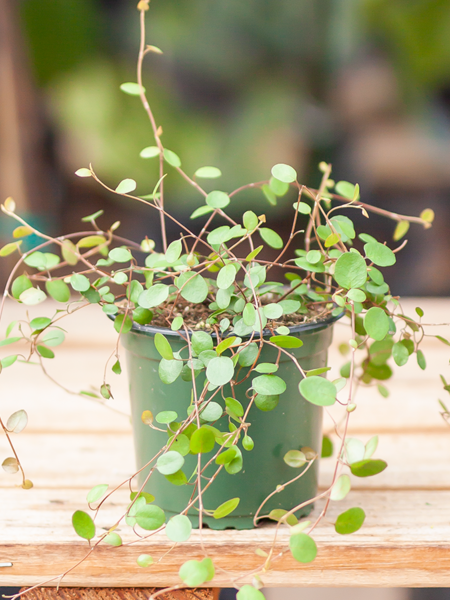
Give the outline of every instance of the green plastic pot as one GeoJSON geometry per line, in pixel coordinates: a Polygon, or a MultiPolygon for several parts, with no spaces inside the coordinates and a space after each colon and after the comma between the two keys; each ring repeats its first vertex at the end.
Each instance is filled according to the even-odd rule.
{"type": "MultiPolygon", "coordinates": [[[[253,405],[250,410],[248,420],[251,424],[247,433],[254,440],[254,449],[250,451],[242,450],[242,436],[239,443],[243,456],[243,469],[232,476],[223,469],[213,483],[203,494],[203,505],[208,510],[214,510],[228,499],[241,498],[238,507],[227,517],[220,519],[204,516],[203,522],[213,529],[235,528],[248,529],[253,528],[253,517],[263,500],[280,485],[294,478],[301,470],[287,466],[283,459],[289,450],[311,447],[320,457],[322,440],[322,408],[306,401],[299,393],[298,385],[301,379],[301,374],[289,357],[282,352],[278,374],[288,386],[275,409],[265,413],[253,405]]],[[[162,411],[176,411],[179,420],[185,420],[191,397],[191,382],[185,382],[180,377],[170,385],[162,383],[158,374],[160,356],[155,347],[154,335],[161,332],[169,339],[174,353],[186,345],[176,332],[166,329],[135,324],[130,332],[121,337],[126,351],[137,467],[139,469],[158,453],[167,441],[167,434],[156,431],[143,424],[141,417],[144,410],[149,410],[155,415],[162,411]]],[[[303,346],[290,351],[305,371],[326,366],[328,348],[332,340],[333,324],[337,318],[330,318],[325,321],[293,327],[290,333],[303,340],[303,346]]],[[[273,496],[265,505],[261,514],[266,515],[273,509],[290,509],[314,497],[317,492],[319,463],[317,459],[303,477],[273,496]]],[[[144,490],[156,496],[155,503],[163,509],[168,517],[178,514],[186,508],[194,488],[190,485],[175,485],[155,470],[144,490]]],[[[251,385],[251,378],[236,388],[236,398],[245,406],[249,405],[245,393],[251,385]]],[[[183,470],[189,480],[197,464],[197,455],[187,454],[183,470]]],[[[275,362],[278,352],[274,347],[264,346],[259,362],[275,362]]],[[[224,416],[214,425],[222,431],[228,431],[228,416],[224,416]]],[[[198,511],[193,507],[188,514],[194,526],[198,526],[198,511]]],[[[313,509],[311,504],[296,513],[298,517],[307,515],[313,509]]],[[[142,484],[149,471],[147,467],[138,475],[142,484]]],[[[203,387],[204,377],[202,373],[197,379],[199,390],[203,387]]],[[[202,454],[203,465],[214,454],[202,454]]],[[[218,468],[213,464],[211,474],[218,468]]],[[[225,396],[230,395],[225,387],[225,396]]]]}

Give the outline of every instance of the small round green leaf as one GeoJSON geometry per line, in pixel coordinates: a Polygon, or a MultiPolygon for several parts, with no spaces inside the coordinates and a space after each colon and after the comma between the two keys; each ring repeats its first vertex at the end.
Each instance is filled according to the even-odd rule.
{"type": "Polygon", "coordinates": [[[160,378],[163,383],[168,385],[174,382],[179,376],[183,368],[183,361],[179,360],[167,360],[163,358],[159,363],[158,372],[160,378]]]}
{"type": "Polygon", "coordinates": [[[149,555],[145,554],[141,554],[137,559],[137,563],[139,567],[145,568],[153,564],[153,558],[149,555]]]}
{"type": "Polygon", "coordinates": [[[378,266],[385,267],[394,265],[396,261],[396,257],[394,253],[391,249],[384,245],[378,242],[370,242],[364,245],[364,249],[366,257],[372,262],[378,266]]]}
{"type": "Polygon", "coordinates": [[[50,347],[54,347],[58,346],[63,343],[65,339],[65,335],[63,331],[59,329],[47,329],[40,339],[45,345],[50,347]]]}
{"type": "Polygon", "coordinates": [[[355,532],[359,530],[363,524],[365,519],[365,514],[363,510],[359,507],[355,507],[348,510],[340,514],[337,519],[335,524],[335,528],[336,532],[342,535],[350,534],[355,532]]]}
{"type": "Polygon", "coordinates": [[[108,484],[101,484],[94,486],[88,493],[86,499],[89,504],[92,503],[96,502],[98,500],[104,495],[108,488],[108,484]]]}
{"type": "Polygon", "coordinates": [[[276,303],[271,303],[263,306],[263,311],[265,315],[268,319],[279,319],[283,314],[283,307],[280,305],[276,303]]]}
{"type": "Polygon", "coordinates": [[[264,412],[268,412],[275,409],[279,402],[279,395],[268,395],[258,394],[256,397],[254,402],[258,409],[264,412]]]}
{"type": "Polygon", "coordinates": [[[127,82],[120,85],[120,89],[125,93],[129,95],[138,96],[141,94],[141,89],[144,93],[145,92],[145,88],[141,87],[138,83],[131,82],[127,82]]]}
{"type": "Polygon", "coordinates": [[[12,295],[15,299],[19,299],[21,294],[26,290],[32,288],[33,286],[29,278],[25,275],[21,275],[15,279],[12,285],[11,290],[12,295]]]}
{"type": "Polygon", "coordinates": [[[306,464],[306,458],[303,452],[296,450],[289,450],[285,455],[283,459],[286,464],[291,467],[296,468],[300,468],[306,464]]]}
{"type": "Polygon", "coordinates": [[[193,432],[190,441],[190,449],[193,454],[201,454],[210,452],[214,448],[215,440],[215,436],[213,430],[208,426],[203,426],[193,432]]]}
{"type": "Polygon", "coordinates": [[[401,341],[394,344],[392,348],[392,355],[396,364],[399,366],[402,366],[406,364],[409,358],[409,352],[405,344],[404,345],[401,341]]]}
{"type": "Polygon", "coordinates": [[[263,241],[267,243],[271,247],[275,249],[279,249],[283,248],[284,244],[283,240],[276,232],[269,228],[263,228],[265,227],[259,229],[259,232],[263,241]]]}
{"type": "Polygon", "coordinates": [[[182,580],[188,587],[195,588],[200,586],[208,580],[208,571],[207,566],[198,561],[194,560],[189,560],[182,565],[179,571],[179,575],[182,580]]]}
{"type": "Polygon", "coordinates": [[[70,283],[72,287],[75,291],[82,292],[86,292],[90,288],[90,284],[89,280],[86,276],[76,273],[71,276],[70,283]]]}
{"type": "Polygon", "coordinates": [[[377,475],[383,471],[387,468],[387,464],[385,461],[378,459],[366,459],[354,463],[349,466],[353,475],[360,477],[365,477],[377,475]]]}
{"type": "Polygon", "coordinates": [[[156,333],[154,340],[155,346],[160,355],[165,359],[169,361],[174,359],[173,352],[169,342],[164,335],[160,333],[156,333]]]}
{"type": "Polygon", "coordinates": [[[42,290],[34,288],[28,288],[22,292],[19,298],[20,302],[24,303],[25,305],[32,306],[39,304],[44,301],[47,297],[45,293],[42,290]]]}
{"type": "Polygon", "coordinates": [[[73,514],[72,519],[72,523],[75,531],[77,535],[87,540],[91,540],[95,535],[95,525],[92,519],[88,514],[83,511],[78,510],[73,514]]]}
{"type": "Polygon", "coordinates": [[[183,542],[188,540],[191,534],[192,530],[192,525],[188,517],[184,515],[176,515],[169,520],[166,526],[165,531],[166,535],[171,541],[176,542],[183,542]]]}
{"type": "Polygon", "coordinates": [[[316,558],[317,552],[317,547],[315,541],[307,534],[300,532],[290,536],[289,544],[291,552],[295,560],[302,563],[310,563],[316,558]]]}
{"type": "Polygon", "coordinates": [[[196,303],[202,303],[206,298],[208,294],[208,285],[205,279],[199,274],[191,272],[185,272],[180,275],[177,281],[177,285],[183,298],[189,302],[196,303]]]}
{"type": "Polygon", "coordinates": [[[70,298],[70,289],[66,283],[61,280],[54,279],[46,281],[46,289],[49,295],[54,299],[59,302],[64,303],[68,302],[70,298]]]}
{"type": "Polygon", "coordinates": [[[212,359],[208,364],[206,372],[207,379],[214,385],[221,386],[229,382],[233,378],[234,372],[234,365],[232,359],[228,357],[220,356],[212,359]]]}
{"type": "Polygon", "coordinates": [[[340,287],[347,289],[362,287],[365,283],[367,278],[367,266],[363,257],[359,254],[355,252],[348,252],[341,255],[336,262],[335,267],[334,278],[340,287]]]}
{"type": "Polygon", "coordinates": [[[286,389],[286,384],[283,379],[277,376],[273,375],[262,375],[253,379],[252,384],[253,389],[259,394],[266,395],[278,395],[283,393],[286,389]]]}
{"type": "Polygon", "coordinates": [[[138,303],[141,308],[147,309],[152,308],[158,306],[167,300],[169,294],[170,288],[168,285],[162,284],[155,284],[143,292],[139,297],[138,303]]]}
{"type": "Polygon", "coordinates": [[[346,474],[342,474],[338,479],[331,490],[330,499],[334,501],[339,501],[345,498],[349,492],[351,488],[351,482],[350,477],[346,474]]]}
{"type": "Polygon", "coordinates": [[[197,170],[194,175],[197,177],[201,178],[212,179],[218,178],[222,176],[222,174],[221,170],[216,167],[210,166],[206,166],[198,169],[197,170]]]}
{"type": "Polygon", "coordinates": [[[230,287],[234,283],[236,276],[236,270],[233,264],[228,264],[221,268],[218,274],[217,279],[217,285],[219,289],[226,289],[230,287]]]}
{"type": "Polygon", "coordinates": [[[168,424],[173,422],[177,419],[178,415],[175,411],[162,411],[157,414],[155,418],[156,421],[161,424],[168,424]]]}
{"type": "Polygon", "coordinates": [[[252,211],[246,211],[243,216],[243,224],[245,228],[249,231],[253,231],[258,225],[259,221],[257,215],[252,211]]]}
{"type": "Polygon", "coordinates": [[[156,146],[151,146],[144,148],[140,153],[140,157],[143,158],[147,159],[148,158],[152,158],[160,155],[160,149],[156,146]]]}
{"type": "Polygon", "coordinates": [[[154,530],[158,529],[164,525],[165,521],[165,514],[163,510],[155,505],[149,504],[145,504],[142,506],[140,506],[136,512],[135,517],[137,524],[142,528],[146,530],[154,530]]]}
{"type": "Polygon", "coordinates": [[[181,161],[178,155],[174,152],[165,148],[163,152],[164,156],[164,160],[165,159],[167,163],[176,168],[180,168],[181,166],[181,161]]]}
{"type": "Polygon", "coordinates": [[[330,406],[334,404],[336,400],[336,388],[333,383],[319,376],[313,376],[302,379],[299,385],[299,391],[306,400],[313,404],[321,406],[330,406]]]}
{"type": "Polygon", "coordinates": [[[236,596],[237,600],[265,600],[265,597],[262,592],[257,589],[251,585],[246,584],[237,592],[236,596]]]}
{"type": "Polygon", "coordinates": [[[280,335],[276,336],[272,336],[270,339],[270,342],[281,348],[298,348],[302,346],[303,342],[299,338],[291,336],[280,335]]]}
{"type": "Polygon", "coordinates": [[[215,209],[222,209],[226,207],[230,203],[230,199],[228,195],[224,192],[220,191],[211,191],[207,196],[205,201],[207,205],[215,209]]]}
{"type": "Polygon", "coordinates": [[[389,332],[389,319],[384,310],[378,307],[371,307],[364,316],[364,327],[368,335],[373,339],[379,341],[383,340],[389,332]]]}
{"type": "Polygon", "coordinates": [[[179,452],[171,450],[160,456],[157,461],[156,467],[161,474],[166,475],[170,475],[175,473],[183,467],[185,461],[183,456],[179,452]]]}
{"type": "Polygon", "coordinates": [[[291,183],[297,181],[297,173],[294,168],[288,165],[284,164],[276,164],[271,170],[273,177],[278,180],[285,183],[291,183]]]}
{"type": "Polygon", "coordinates": [[[120,536],[115,532],[110,532],[104,537],[103,541],[107,544],[111,546],[117,547],[122,545],[122,540],[120,536]]]}
{"type": "Polygon", "coordinates": [[[124,263],[128,262],[133,258],[131,252],[125,248],[121,248],[120,247],[112,249],[109,253],[109,258],[115,262],[124,263]]]}

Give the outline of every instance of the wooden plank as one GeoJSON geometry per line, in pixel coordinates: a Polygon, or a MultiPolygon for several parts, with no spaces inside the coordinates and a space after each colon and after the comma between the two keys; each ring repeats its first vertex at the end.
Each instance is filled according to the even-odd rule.
{"type": "MultiPolygon", "coordinates": [[[[281,552],[285,553],[262,578],[266,586],[411,586],[450,586],[450,522],[448,518],[450,492],[420,491],[409,492],[397,491],[353,492],[351,498],[333,504],[328,516],[314,531],[320,553],[311,565],[301,565],[292,559],[287,549],[289,532],[282,527],[277,539],[275,556],[281,552]],[[333,524],[337,515],[352,506],[363,506],[367,516],[364,528],[350,536],[339,536],[334,533],[333,524]]],[[[0,493],[1,504],[8,516],[7,526],[2,533],[3,542],[0,548],[0,562],[11,561],[14,567],[0,570],[0,585],[31,585],[64,571],[84,556],[89,547],[71,532],[70,517],[73,511],[81,507],[79,491],[59,490],[58,497],[63,504],[51,503],[47,490],[33,490],[30,494],[19,490],[0,493]]],[[[173,544],[162,533],[120,548],[99,547],[90,558],[67,576],[63,585],[76,586],[129,586],[131,580],[136,587],[153,586],[158,587],[180,583],[177,573],[181,564],[189,558],[201,558],[200,535],[196,530],[188,542],[178,545],[159,563],[158,561],[173,544]],[[147,569],[138,568],[135,558],[142,552],[151,553],[156,563],[147,569]]],[[[260,568],[263,561],[253,552],[257,546],[268,552],[273,540],[275,524],[265,524],[254,531],[203,531],[202,535],[218,571],[213,585],[220,587],[232,579],[239,584],[251,581],[250,571],[260,568]]],[[[109,526],[123,508],[110,504],[99,516],[98,526],[109,526]]],[[[124,529],[121,533],[125,541],[132,539],[124,529]]],[[[321,509],[317,506],[314,515],[321,509]]]]}
{"type": "MultiPolygon", "coordinates": [[[[161,588],[120,588],[116,589],[106,588],[63,588],[58,589],[54,588],[37,588],[28,592],[26,597],[30,600],[148,600],[151,594],[161,591],[161,588]]],[[[219,590],[210,588],[197,588],[195,589],[186,589],[174,590],[158,595],[159,600],[218,600],[218,594],[219,590]]],[[[21,591],[27,590],[23,587],[21,591]]]]}

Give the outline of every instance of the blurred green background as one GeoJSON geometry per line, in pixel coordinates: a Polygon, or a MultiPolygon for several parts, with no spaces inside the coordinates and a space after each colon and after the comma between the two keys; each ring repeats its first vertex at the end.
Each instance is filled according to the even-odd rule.
{"type": "MultiPolygon", "coordinates": [[[[217,165],[225,175],[211,185],[229,191],[248,182],[268,179],[272,165],[283,161],[297,168],[303,182],[313,186],[319,182],[317,164],[321,159],[334,163],[333,179],[360,183],[363,200],[402,213],[418,215],[423,208],[432,207],[438,215],[433,230],[411,227],[408,245],[400,257],[391,282],[394,293],[424,295],[449,294],[450,149],[450,1],[439,0],[152,0],[147,15],[147,42],[163,49],[164,55],[149,54],[145,64],[145,85],[158,123],[164,127],[163,143],[179,155],[188,174],[205,165],[217,165]]],[[[157,179],[157,163],[139,158],[140,149],[153,143],[149,123],[138,99],[121,93],[119,84],[134,80],[138,41],[137,0],[3,0],[5,8],[0,17],[0,61],[3,90],[0,94],[0,187],[3,197],[13,195],[21,208],[52,234],[78,230],[81,217],[103,207],[107,214],[101,226],[122,220],[121,234],[140,240],[145,234],[158,240],[158,217],[101,191],[93,181],[75,178],[73,171],[92,162],[97,174],[113,188],[125,176],[138,180],[138,193],[150,193],[157,179]]],[[[173,171],[166,184],[167,207],[185,220],[203,199],[173,171]]],[[[288,231],[292,199],[287,197],[274,209],[256,191],[240,196],[235,209],[239,215],[244,205],[265,213],[275,227],[288,231]]],[[[391,244],[394,224],[371,216],[371,232],[391,244]]],[[[8,226],[2,225],[1,234],[6,238],[8,226]]]]}

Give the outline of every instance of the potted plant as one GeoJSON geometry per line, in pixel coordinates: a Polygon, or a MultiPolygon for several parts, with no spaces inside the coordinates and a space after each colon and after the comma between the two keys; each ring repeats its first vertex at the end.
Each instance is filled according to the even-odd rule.
{"type": "MultiPolygon", "coordinates": [[[[318,549],[310,533],[325,515],[330,502],[344,498],[351,488],[349,473],[361,477],[373,476],[387,468],[385,461],[374,458],[377,437],[366,443],[345,440],[349,419],[355,408],[355,385],[377,385],[382,396],[388,392],[382,383],[392,375],[388,360],[402,366],[413,357],[423,369],[421,309],[413,319],[402,314],[380,268],[392,266],[403,243],[394,248],[364,232],[357,234],[351,215],[358,211],[368,218],[371,211],[382,214],[395,223],[394,244],[405,236],[411,222],[430,227],[434,214],[428,208],[418,217],[404,216],[364,204],[357,185],[331,180],[331,164],[320,163],[321,183],[317,191],[298,182],[294,167],[277,163],[266,181],[245,185],[230,193],[219,189],[220,169],[210,166],[200,167],[193,176],[184,171],[179,157],[164,145],[162,131],[149,105],[142,79],[144,55],[161,50],[145,43],[145,17],[150,0],[139,1],[141,32],[137,82],[120,86],[125,93],[139,96],[150,122],[154,144],[141,150],[141,158],[159,161],[160,176],[150,196],[136,195],[137,182],[127,178],[112,188],[99,179],[92,165],[75,172],[80,177],[91,177],[110,192],[146,205],[160,219],[162,247],[156,249],[153,240],[129,241],[117,235],[118,222],[106,229],[97,224],[102,211],[84,218],[92,230],[52,238],[34,228],[16,213],[13,199],[6,200],[1,211],[18,222],[13,241],[0,249],[0,256],[22,254],[8,279],[6,294],[26,306],[39,304],[49,296],[61,306],[53,318],[39,317],[28,321],[28,329],[11,322],[1,346],[26,341],[31,356],[42,364],[54,357],[54,348],[65,340],[59,321],[74,308],[95,304],[110,318],[126,351],[140,483],[114,528],[97,535],[92,517],[81,509],[72,515],[75,533],[95,544],[121,545],[121,538],[115,530],[120,521],[149,532],[163,531],[174,543],[188,540],[193,526],[252,528],[264,517],[290,528],[290,552],[301,564],[314,560],[318,549]],[[274,205],[281,196],[292,195],[292,223],[287,240],[270,228],[262,211],[243,210],[242,220],[233,220],[226,208],[254,187],[261,189],[261,200],[274,205]],[[175,172],[198,191],[199,206],[190,217],[205,223],[198,235],[165,210],[164,180],[175,172]],[[333,480],[329,488],[317,496],[318,456],[329,455],[328,440],[322,449],[322,409],[339,402],[343,412],[333,480]],[[327,380],[327,352],[334,322],[342,317],[349,322],[349,360],[342,368],[340,379],[327,380]],[[298,520],[308,514],[318,496],[326,499],[325,507],[314,523],[298,520]],[[21,254],[21,238],[31,234],[39,236],[43,242],[29,252],[21,254]],[[177,223],[180,235],[171,241],[166,235],[166,220],[177,223]]],[[[6,472],[22,472],[24,489],[32,487],[13,445],[12,434],[21,432],[28,418],[21,409],[1,424],[13,454],[2,462],[6,472]]],[[[180,566],[180,586],[198,587],[214,577],[214,562],[206,555],[202,561],[190,560],[180,566]]],[[[362,527],[365,512],[357,506],[340,515],[335,524],[337,534],[349,534],[362,527]]],[[[120,375],[124,362],[118,343],[97,397],[111,397],[110,371],[120,375]]],[[[98,484],[87,495],[88,506],[97,510],[113,492],[98,484]]],[[[241,587],[239,600],[262,599],[258,574],[252,584],[241,587]]],[[[1,360],[2,368],[10,367],[18,358],[17,352],[1,360]]],[[[143,568],[152,564],[151,556],[141,555],[137,560],[143,568]]],[[[271,555],[262,557],[261,571],[270,567],[271,555]]]]}

